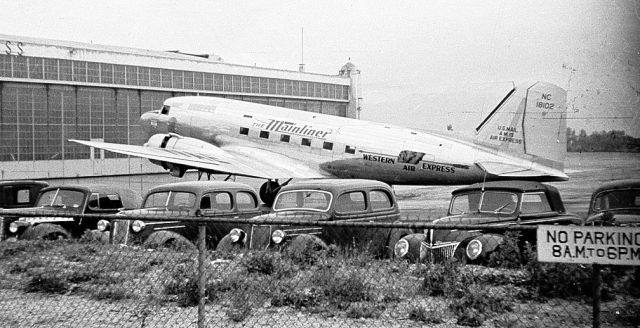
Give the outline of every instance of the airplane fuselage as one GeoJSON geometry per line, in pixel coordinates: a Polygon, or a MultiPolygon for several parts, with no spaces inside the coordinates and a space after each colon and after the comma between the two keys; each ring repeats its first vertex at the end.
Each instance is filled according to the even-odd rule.
{"type": "MultiPolygon", "coordinates": [[[[141,118],[141,124],[149,135],[172,133],[205,141],[220,148],[251,148],[285,156],[317,173],[317,177],[360,178],[380,180],[390,184],[435,185],[466,184],[485,180],[495,180],[501,177],[490,174],[477,165],[478,161],[509,163],[522,167],[532,167],[538,165],[525,155],[517,156],[503,153],[495,149],[446,136],[383,124],[290,109],[270,107],[266,111],[263,105],[247,103],[240,107],[223,99],[199,102],[194,96],[188,103],[180,98],[169,99],[165,104],[165,110],[144,113],[141,118]]],[[[539,181],[555,181],[564,179],[561,174],[535,179],[539,181]]]]}

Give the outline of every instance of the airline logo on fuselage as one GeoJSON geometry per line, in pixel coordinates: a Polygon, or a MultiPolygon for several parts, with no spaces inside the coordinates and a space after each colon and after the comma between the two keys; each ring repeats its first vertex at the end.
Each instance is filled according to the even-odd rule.
{"type": "Polygon", "coordinates": [[[295,135],[305,136],[319,138],[326,138],[329,133],[330,135],[333,131],[327,128],[320,128],[305,124],[303,125],[298,124],[291,122],[282,121],[276,120],[269,120],[271,121],[264,126],[264,129],[269,131],[287,133],[295,135]]]}

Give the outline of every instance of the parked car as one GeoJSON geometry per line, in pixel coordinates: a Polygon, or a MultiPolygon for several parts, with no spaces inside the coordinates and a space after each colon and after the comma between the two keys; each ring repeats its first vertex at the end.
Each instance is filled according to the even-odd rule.
{"type": "Polygon", "coordinates": [[[140,203],[140,196],[134,191],[126,188],[103,185],[65,185],[63,186],[50,186],[40,190],[34,207],[21,209],[18,211],[27,214],[38,214],[37,218],[30,216],[9,218],[9,239],[44,239],[79,238],[88,230],[96,230],[98,219],[48,216],[50,214],[114,214],[124,208],[137,208],[140,203]]]}
{"type": "MultiPolygon", "coordinates": [[[[437,225],[478,225],[478,230],[429,229],[423,233],[406,236],[395,244],[394,253],[396,257],[417,261],[425,261],[438,262],[454,257],[465,263],[475,263],[482,264],[487,262],[492,252],[496,251],[504,242],[504,233],[483,231],[483,227],[505,227],[518,224],[525,225],[553,224],[572,225],[582,225],[584,220],[576,215],[566,212],[558,190],[550,185],[528,181],[498,181],[475,184],[454,190],[447,215],[432,222],[437,225]]],[[[535,244],[535,230],[522,231],[520,243],[529,242],[535,244]]]]}
{"type": "MultiPolygon", "coordinates": [[[[264,210],[259,201],[259,197],[254,189],[245,184],[235,182],[217,181],[193,181],[166,184],[155,187],[148,191],[140,209],[123,211],[118,214],[136,220],[117,220],[111,230],[114,235],[114,241],[130,244],[142,244],[148,247],[163,246],[172,246],[193,247],[197,243],[199,223],[178,220],[158,221],[144,220],[145,216],[176,218],[191,216],[197,216],[204,219],[217,217],[238,218],[247,218],[262,214],[264,210]],[[118,234],[125,235],[122,239],[118,234]]],[[[220,239],[228,233],[231,228],[226,229],[228,225],[211,222],[206,224],[207,247],[214,249],[220,239]]],[[[105,232],[109,227],[109,222],[100,222],[99,229],[105,232]]]]}
{"type": "Polygon", "coordinates": [[[640,225],[640,179],[627,179],[608,182],[597,188],[592,194],[587,217],[587,225],[634,226],[640,225]]]}
{"type": "MultiPolygon", "coordinates": [[[[30,207],[34,206],[38,192],[44,187],[48,186],[48,182],[40,181],[23,180],[21,181],[0,181],[0,209],[16,209],[30,207]]],[[[0,216],[0,240],[6,239],[8,223],[5,224],[5,218],[0,216]]]]}
{"type": "Polygon", "coordinates": [[[343,247],[355,247],[363,250],[367,249],[378,255],[391,255],[393,246],[400,237],[413,232],[406,230],[393,230],[386,228],[361,228],[345,226],[329,226],[325,227],[282,224],[264,224],[264,220],[367,222],[394,222],[400,219],[398,205],[393,191],[388,184],[372,180],[356,179],[319,179],[292,183],[281,188],[274,200],[272,212],[249,220],[263,223],[250,222],[237,226],[219,242],[218,250],[258,249],[283,249],[291,245],[313,245],[319,249],[325,248],[332,244],[343,247]]]}

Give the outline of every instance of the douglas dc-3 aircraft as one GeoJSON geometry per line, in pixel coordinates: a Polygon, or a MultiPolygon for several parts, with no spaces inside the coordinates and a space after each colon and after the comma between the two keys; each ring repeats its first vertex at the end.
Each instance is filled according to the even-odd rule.
{"type": "Polygon", "coordinates": [[[548,83],[537,82],[512,89],[475,129],[473,138],[466,140],[441,133],[427,132],[390,125],[221,98],[196,96],[168,98],[161,109],[143,113],[139,122],[151,138],[143,146],[75,140],[70,140],[81,144],[123,154],[146,158],[168,170],[173,176],[182,177],[187,169],[195,169],[201,173],[251,177],[267,179],[260,192],[264,202],[269,204],[279,188],[278,179],[335,177],[344,178],[369,178],[400,185],[452,185],[504,179],[525,179],[541,181],[557,181],[569,179],[563,172],[563,162],[566,151],[566,90],[548,83]]]}

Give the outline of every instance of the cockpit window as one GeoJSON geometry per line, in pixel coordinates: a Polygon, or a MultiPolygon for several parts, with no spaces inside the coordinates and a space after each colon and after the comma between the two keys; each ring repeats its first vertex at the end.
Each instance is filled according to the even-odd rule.
{"type": "Polygon", "coordinates": [[[163,106],[160,112],[162,114],[167,115],[169,114],[170,106],[168,105],[163,105],[163,106]]]}

